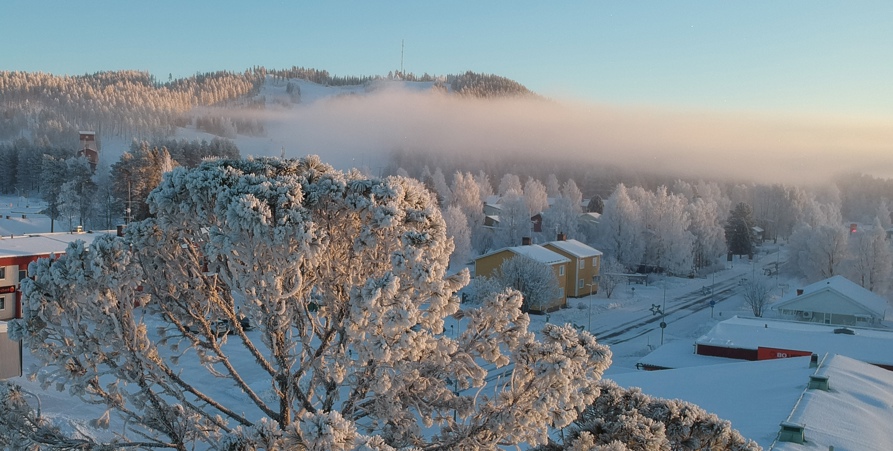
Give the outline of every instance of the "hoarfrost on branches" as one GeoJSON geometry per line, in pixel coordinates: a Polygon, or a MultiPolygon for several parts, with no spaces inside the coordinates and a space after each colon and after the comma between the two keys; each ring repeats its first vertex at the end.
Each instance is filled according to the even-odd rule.
{"type": "Polygon", "coordinates": [[[89,247],[76,242],[57,261],[41,260],[30,267],[34,279],[23,282],[24,317],[9,328],[42,366],[33,372],[45,387],[56,387],[81,400],[106,406],[111,413],[95,422],[121,434],[111,443],[98,443],[91,437],[65,437],[29,408],[14,386],[2,385],[0,417],[6,436],[34,446],[123,447],[190,449],[196,446],[231,449],[494,449],[501,446],[545,444],[549,428],[568,426],[598,395],[596,383],[611,361],[610,351],[586,332],[548,324],[541,342],[534,339],[518,291],[502,291],[461,312],[456,292],[469,281],[467,272],[445,276],[452,245],[436,201],[418,181],[397,177],[379,179],[337,172],[314,156],[298,160],[263,159],[207,161],[195,169],[174,168],[147,199],[153,217],[130,225],[124,237],[100,237],[89,247]],[[484,364],[512,370],[489,384],[484,364]],[[233,387],[225,395],[204,390],[210,380],[233,387]],[[445,334],[445,322],[451,315],[462,318],[458,328],[445,334]]]}

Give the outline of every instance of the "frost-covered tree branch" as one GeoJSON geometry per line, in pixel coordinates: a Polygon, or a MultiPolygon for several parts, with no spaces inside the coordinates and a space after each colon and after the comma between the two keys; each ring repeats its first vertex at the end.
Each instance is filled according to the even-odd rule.
{"type": "MultiPolygon", "coordinates": [[[[11,336],[21,339],[40,366],[29,370],[46,387],[56,387],[83,401],[105,406],[111,414],[98,421],[121,435],[102,443],[84,443],[88,447],[133,441],[146,448],[190,449],[195,446],[225,449],[290,448],[317,450],[366,449],[493,449],[505,445],[546,443],[549,428],[568,426],[596,397],[594,385],[610,363],[610,351],[587,333],[549,324],[540,342],[533,337],[517,291],[498,292],[461,313],[456,292],[469,281],[466,271],[447,278],[446,269],[453,246],[435,200],[419,182],[399,177],[372,180],[354,172],[344,175],[312,157],[299,160],[258,159],[207,162],[195,169],[176,168],[147,199],[153,217],[131,225],[124,237],[101,237],[89,246],[76,242],[57,261],[42,260],[30,268],[35,280],[23,282],[24,318],[10,326],[11,336]],[[484,365],[498,368],[498,377],[492,378],[484,365]]],[[[0,418],[8,424],[16,412],[31,423],[16,429],[22,438],[36,443],[44,420],[14,397],[6,396],[0,418]]],[[[54,435],[51,440],[82,439],[54,435]]]]}

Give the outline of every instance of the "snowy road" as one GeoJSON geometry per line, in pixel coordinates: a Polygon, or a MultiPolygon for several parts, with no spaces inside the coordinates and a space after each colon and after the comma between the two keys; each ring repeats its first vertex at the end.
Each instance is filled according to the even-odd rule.
{"type": "Polygon", "coordinates": [[[665,316],[654,314],[637,318],[623,323],[610,329],[602,330],[593,330],[593,334],[602,342],[609,345],[619,344],[641,336],[651,331],[647,326],[670,318],[678,320],[689,316],[710,307],[711,300],[717,304],[737,294],[741,288],[737,280],[728,280],[716,284],[714,288],[715,293],[706,292],[701,289],[695,290],[677,298],[668,300],[665,316]]]}

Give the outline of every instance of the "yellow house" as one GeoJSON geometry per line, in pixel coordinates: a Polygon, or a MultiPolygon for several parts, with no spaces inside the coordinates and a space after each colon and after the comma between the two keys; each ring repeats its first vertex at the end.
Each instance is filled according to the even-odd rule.
{"type": "Polygon", "coordinates": [[[525,245],[504,248],[485,254],[475,259],[475,275],[492,277],[503,262],[516,256],[525,256],[537,261],[551,266],[559,287],[559,296],[552,301],[545,305],[531,306],[530,311],[534,313],[550,312],[566,306],[567,302],[566,288],[570,261],[567,257],[538,245],[529,244],[529,238],[525,238],[525,245]]]}
{"type": "Polygon", "coordinates": [[[542,246],[559,254],[570,260],[566,279],[565,292],[568,297],[580,297],[598,293],[598,281],[602,252],[574,239],[567,240],[565,234],[559,234],[556,241],[546,243],[542,246]]]}

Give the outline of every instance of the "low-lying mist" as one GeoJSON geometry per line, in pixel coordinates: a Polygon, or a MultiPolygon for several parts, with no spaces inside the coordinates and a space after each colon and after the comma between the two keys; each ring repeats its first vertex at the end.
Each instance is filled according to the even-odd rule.
{"type": "Polygon", "coordinates": [[[243,155],[279,155],[283,151],[288,158],[318,153],[323,160],[340,168],[365,167],[375,170],[386,165],[388,154],[394,150],[438,152],[457,158],[487,158],[540,157],[544,160],[608,165],[638,171],[676,176],[792,184],[819,183],[842,173],[856,172],[893,178],[893,123],[879,120],[838,117],[797,117],[738,113],[676,112],[647,108],[621,107],[531,99],[478,99],[403,89],[388,89],[367,94],[335,96],[286,108],[255,113],[265,126],[265,137],[238,140],[243,155]]]}

